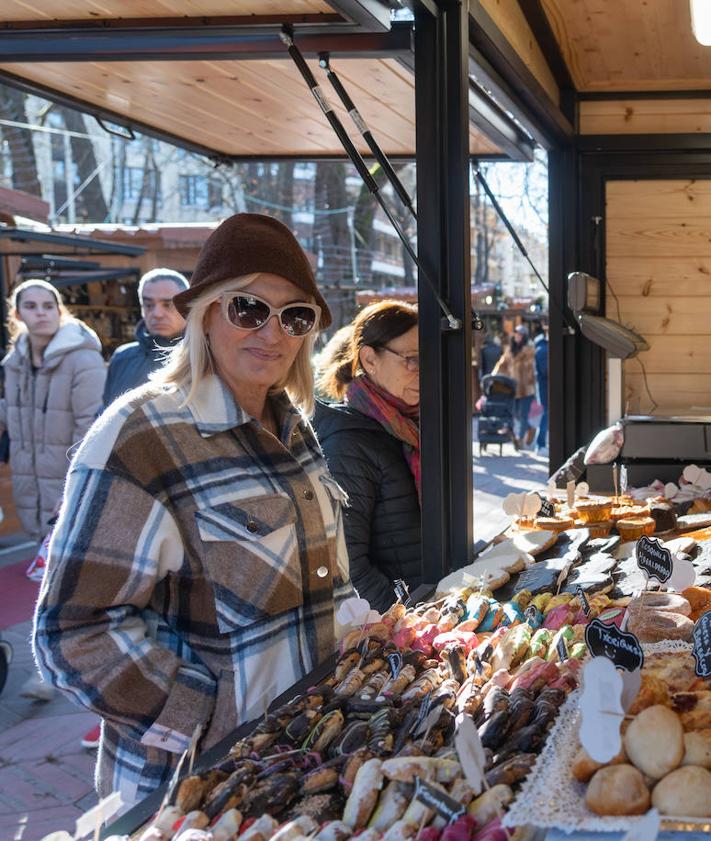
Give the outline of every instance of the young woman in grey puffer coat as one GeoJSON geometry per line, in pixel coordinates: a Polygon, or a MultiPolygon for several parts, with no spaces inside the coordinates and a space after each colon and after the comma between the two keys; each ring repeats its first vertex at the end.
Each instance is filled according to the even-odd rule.
{"type": "Polygon", "coordinates": [[[10,303],[9,329],[11,340],[10,350],[2,361],[4,372],[4,397],[0,402],[0,432],[7,429],[10,442],[10,464],[15,505],[24,530],[39,541],[49,530],[48,522],[59,507],[72,447],[80,441],[92,423],[101,405],[106,369],[101,353],[101,343],[94,331],[68,313],[55,287],[45,281],[31,279],[14,288],[10,303]]]}

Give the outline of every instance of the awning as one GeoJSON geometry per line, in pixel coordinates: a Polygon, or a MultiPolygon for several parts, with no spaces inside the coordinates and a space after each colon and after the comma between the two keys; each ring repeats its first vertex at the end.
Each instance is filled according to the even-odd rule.
{"type": "MultiPolygon", "coordinates": [[[[220,159],[343,158],[343,150],[288,55],[279,33],[283,24],[293,27],[296,42],[345,125],[349,120],[318,65],[318,54],[325,52],[388,157],[412,158],[415,152],[415,100],[411,21],[390,22],[390,4],[376,0],[259,0],[104,0],[100,2],[73,0],[5,0],[0,11],[1,81],[90,113],[107,122],[114,122],[220,159]]],[[[531,141],[507,114],[473,87],[470,96],[470,152],[476,156],[529,157],[531,141]]],[[[355,129],[351,134],[361,152],[369,151],[355,129]]]]}

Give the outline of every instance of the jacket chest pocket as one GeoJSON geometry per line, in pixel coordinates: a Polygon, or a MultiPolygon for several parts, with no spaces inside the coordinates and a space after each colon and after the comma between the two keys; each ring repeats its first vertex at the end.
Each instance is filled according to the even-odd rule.
{"type": "Polygon", "coordinates": [[[303,604],[303,591],[296,523],[296,509],[288,497],[276,494],[228,501],[196,511],[195,517],[201,542],[202,560],[214,591],[218,626],[222,633],[230,633],[273,617],[303,604]]]}

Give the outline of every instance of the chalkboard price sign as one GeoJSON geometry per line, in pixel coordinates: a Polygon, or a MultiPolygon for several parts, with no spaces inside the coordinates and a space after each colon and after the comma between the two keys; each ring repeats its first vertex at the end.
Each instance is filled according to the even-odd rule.
{"type": "Polygon", "coordinates": [[[637,637],[630,632],[622,631],[614,625],[608,625],[596,618],[586,625],[585,640],[592,657],[601,656],[605,657],[613,662],[615,666],[630,672],[642,668],[644,661],[644,655],[637,637]]]}
{"type": "Polygon", "coordinates": [[[558,640],[556,647],[560,663],[567,660],[569,656],[567,646],[567,642],[565,638],[561,636],[558,640]]]}
{"type": "Polygon", "coordinates": [[[585,593],[579,584],[576,588],[576,594],[580,603],[582,609],[585,616],[589,618],[591,610],[590,605],[585,593]]]}
{"type": "Polygon", "coordinates": [[[555,516],[555,508],[554,504],[539,494],[537,494],[541,500],[541,508],[540,508],[537,516],[546,518],[555,516]]]}
{"type": "Polygon", "coordinates": [[[402,655],[398,652],[393,652],[388,654],[386,658],[390,666],[392,678],[396,679],[398,676],[402,667],[402,655]]]}
{"type": "Polygon", "coordinates": [[[696,622],[693,633],[693,647],[692,652],[696,662],[695,671],[698,677],[707,677],[711,676],[711,612],[706,612],[696,622]]]}
{"type": "Polygon", "coordinates": [[[643,536],[637,541],[636,552],[636,558],[637,566],[641,569],[650,577],[656,578],[662,585],[671,578],[674,567],[672,554],[670,550],[663,547],[660,541],[643,536]]]}
{"type": "Polygon", "coordinates": [[[466,813],[466,808],[458,801],[451,797],[445,792],[430,785],[418,777],[415,777],[415,799],[419,800],[424,805],[433,810],[450,824],[466,813]]]}

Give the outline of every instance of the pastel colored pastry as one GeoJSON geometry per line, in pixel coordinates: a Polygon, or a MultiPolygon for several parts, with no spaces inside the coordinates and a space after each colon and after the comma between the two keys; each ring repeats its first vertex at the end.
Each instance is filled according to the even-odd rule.
{"type": "Polygon", "coordinates": [[[503,615],[500,621],[501,626],[512,626],[524,622],[524,615],[519,605],[512,602],[506,602],[503,606],[503,615]]]}
{"type": "Polygon", "coordinates": [[[488,610],[483,620],[480,624],[477,630],[481,632],[493,631],[498,627],[504,614],[503,606],[494,598],[490,598],[488,601],[488,610]]]}

